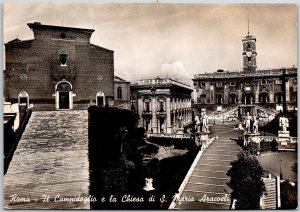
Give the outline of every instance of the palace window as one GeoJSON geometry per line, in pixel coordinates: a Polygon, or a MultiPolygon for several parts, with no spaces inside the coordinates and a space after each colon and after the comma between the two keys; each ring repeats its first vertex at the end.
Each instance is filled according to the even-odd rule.
{"type": "Polygon", "coordinates": [[[145,112],[150,112],[150,102],[145,102],[145,112]]]}
{"type": "Polygon", "coordinates": [[[136,98],[133,96],[132,96],[130,101],[131,103],[131,109],[132,111],[136,111],[136,107],[135,109],[136,103],[136,98]]]}
{"type": "Polygon", "coordinates": [[[250,81],[246,81],[245,83],[246,85],[250,85],[250,81]]]}
{"type": "Polygon", "coordinates": [[[122,97],[122,89],[123,88],[119,87],[117,89],[117,98],[121,99],[122,97]]]}
{"type": "Polygon", "coordinates": [[[216,87],[222,87],[222,82],[216,82],[216,87]]]}
{"type": "Polygon", "coordinates": [[[230,84],[230,86],[235,86],[237,84],[233,81],[231,81],[230,84]]]}
{"type": "Polygon", "coordinates": [[[201,87],[205,87],[205,82],[202,82],[201,85],[201,87]]]}
{"type": "Polygon", "coordinates": [[[267,80],[262,80],[261,83],[262,85],[266,85],[267,84],[267,80]]]}
{"type": "Polygon", "coordinates": [[[159,110],[160,112],[164,112],[164,102],[159,102],[159,110]]]}
{"type": "Polygon", "coordinates": [[[276,79],[275,84],[282,84],[282,80],[277,80],[276,79]]]}

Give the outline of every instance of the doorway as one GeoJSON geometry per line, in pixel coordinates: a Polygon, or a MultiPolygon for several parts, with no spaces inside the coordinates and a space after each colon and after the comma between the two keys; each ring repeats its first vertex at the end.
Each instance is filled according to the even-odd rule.
{"type": "Polygon", "coordinates": [[[55,88],[56,92],[55,97],[56,95],[56,109],[63,109],[61,110],[72,109],[73,107],[73,94],[72,87],[71,83],[68,82],[64,80],[58,83],[57,84],[55,88]]]}
{"type": "Polygon", "coordinates": [[[59,92],[59,109],[70,109],[69,106],[69,92],[59,92]]]}

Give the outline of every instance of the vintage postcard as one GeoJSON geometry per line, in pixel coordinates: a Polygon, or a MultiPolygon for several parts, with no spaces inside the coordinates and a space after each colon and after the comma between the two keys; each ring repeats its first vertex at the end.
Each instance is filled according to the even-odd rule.
{"type": "Polygon", "coordinates": [[[295,209],[297,205],[297,22],[297,4],[242,4],[158,3],[147,4],[134,3],[4,3],[4,66],[3,70],[4,98],[4,192],[3,209],[88,209],[92,210],[111,209],[209,210],[250,209],[295,209]]]}

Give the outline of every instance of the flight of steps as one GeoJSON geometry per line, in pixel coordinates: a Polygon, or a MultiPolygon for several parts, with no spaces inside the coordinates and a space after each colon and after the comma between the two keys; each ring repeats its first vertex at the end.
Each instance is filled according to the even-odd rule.
{"type": "Polygon", "coordinates": [[[276,178],[263,178],[264,184],[265,182],[266,191],[266,195],[264,195],[263,200],[264,209],[276,209],[277,207],[277,203],[276,201],[277,199],[276,178]]]}
{"type": "Polygon", "coordinates": [[[231,193],[231,189],[226,184],[231,179],[226,174],[231,167],[230,162],[237,159],[237,155],[241,148],[234,141],[230,139],[232,134],[232,128],[224,125],[215,125],[210,128],[215,133],[219,133],[218,139],[214,140],[212,143],[203,153],[192,172],[191,175],[186,184],[181,195],[181,198],[193,197],[195,201],[187,201],[177,202],[174,209],[195,209],[199,210],[222,209],[230,209],[231,200],[228,194],[231,193]],[[220,201],[201,201],[206,197],[210,198],[212,197],[219,198],[220,201]]]}
{"type": "Polygon", "coordinates": [[[86,110],[72,111],[34,111],[28,123],[12,159],[6,175],[4,177],[4,209],[89,209],[89,202],[83,202],[55,201],[55,197],[59,195],[66,198],[73,197],[87,197],[89,193],[88,189],[89,185],[88,140],[88,114],[86,110]],[[14,195],[23,200],[30,200],[28,201],[14,201],[14,195]],[[50,195],[49,202],[44,201],[44,195],[50,195]]]}

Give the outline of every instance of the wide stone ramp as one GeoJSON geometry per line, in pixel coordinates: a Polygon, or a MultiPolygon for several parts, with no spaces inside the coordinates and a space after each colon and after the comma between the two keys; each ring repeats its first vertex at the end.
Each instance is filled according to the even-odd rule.
{"type": "Polygon", "coordinates": [[[77,111],[41,111],[33,112],[31,117],[15,152],[7,173],[4,177],[4,208],[9,209],[89,209],[88,194],[89,181],[88,158],[88,116],[87,111],[83,110],[77,111]],[[48,201],[45,197],[49,197],[48,201]]]}
{"type": "Polygon", "coordinates": [[[241,147],[237,145],[235,141],[231,139],[240,134],[242,132],[233,131],[233,129],[224,125],[214,125],[209,128],[213,134],[219,134],[218,139],[214,140],[212,144],[205,150],[200,158],[197,162],[185,186],[181,195],[181,198],[191,199],[193,197],[194,201],[185,201],[177,202],[175,209],[193,209],[197,210],[220,209],[230,209],[231,198],[227,195],[233,191],[225,184],[231,180],[226,174],[231,167],[230,162],[237,159],[237,154],[241,149],[241,147]]]}

